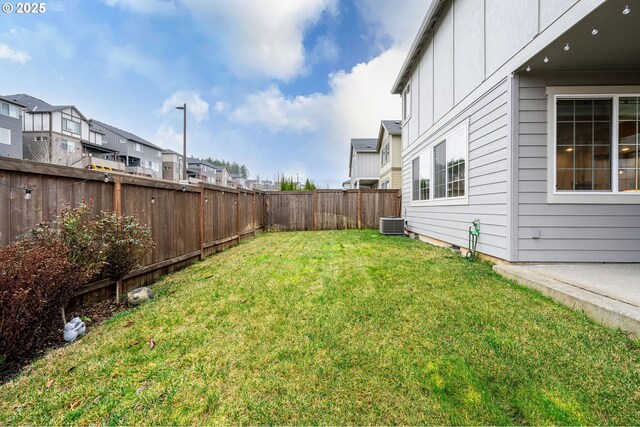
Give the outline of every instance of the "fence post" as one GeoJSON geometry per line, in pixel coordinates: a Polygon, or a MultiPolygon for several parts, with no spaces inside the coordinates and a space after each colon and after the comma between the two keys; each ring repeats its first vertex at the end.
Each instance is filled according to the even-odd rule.
{"type": "Polygon", "coordinates": [[[358,209],[358,216],[357,223],[358,229],[361,229],[362,227],[362,215],[361,194],[361,189],[358,189],[358,197],[357,201],[358,209]]]}
{"type": "Polygon", "coordinates": [[[122,197],[121,188],[122,180],[120,176],[116,176],[114,180],[114,184],[113,205],[113,209],[117,214],[121,214],[122,210],[122,197]]]}
{"type": "MultiPolygon", "coordinates": [[[[122,184],[122,180],[120,176],[116,176],[114,182],[113,204],[113,208],[114,212],[118,215],[122,215],[122,193],[121,188],[122,184]]],[[[116,280],[116,302],[119,302],[122,284],[122,280],[116,280]]]]}
{"type": "Polygon", "coordinates": [[[269,194],[265,192],[263,201],[264,201],[263,215],[265,216],[264,222],[265,231],[270,229],[271,225],[270,220],[271,222],[270,215],[271,215],[270,210],[270,196],[269,194]]]}
{"type": "Polygon", "coordinates": [[[199,226],[200,248],[200,259],[201,261],[205,259],[204,246],[204,239],[205,241],[204,232],[204,211],[205,205],[204,201],[205,197],[205,192],[204,183],[200,182],[200,222],[199,226]]]}
{"type": "Polygon", "coordinates": [[[317,229],[317,192],[314,188],[313,195],[313,230],[316,231],[317,229]]]}
{"type": "Polygon", "coordinates": [[[238,241],[239,244],[240,242],[240,193],[239,189],[236,195],[236,229],[238,241]]]}
{"type": "Polygon", "coordinates": [[[257,210],[256,201],[256,193],[254,189],[253,194],[253,235],[255,238],[256,234],[256,208],[257,210]]]}
{"type": "Polygon", "coordinates": [[[398,213],[397,217],[402,217],[402,190],[398,190],[396,201],[398,207],[397,211],[398,213]]]}

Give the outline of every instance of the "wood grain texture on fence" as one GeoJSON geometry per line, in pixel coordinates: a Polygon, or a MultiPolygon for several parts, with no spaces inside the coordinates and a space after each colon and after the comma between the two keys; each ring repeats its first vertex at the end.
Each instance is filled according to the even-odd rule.
{"type": "MultiPolygon", "coordinates": [[[[360,227],[378,228],[379,217],[398,215],[401,201],[398,190],[318,190],[311,192],[266,192],[234,189],[205,184],[183,186],[176,183],[114,173],[107,175],[103,172],[10,159],[0,159],[0,246],[5,246],[18,239],[24,231],[57,214],[66,206],[76,207],[84,201],[92,207],[94,213],[104,210],[112,210],[137,217],[141,223],[150,226],[155,245],[141,262],[141,267],[129,274],[123,282],[123,291],[150,283],[162,276],[229,247],[264,230],[282,231],[351,229],[360,227]],[[31,199],[25,199],[26,189],[31,189],[31,199]]],[[[84,292],[79,303],[104,298],[111,290],[96,289],[91,292],[84,292]]]]}

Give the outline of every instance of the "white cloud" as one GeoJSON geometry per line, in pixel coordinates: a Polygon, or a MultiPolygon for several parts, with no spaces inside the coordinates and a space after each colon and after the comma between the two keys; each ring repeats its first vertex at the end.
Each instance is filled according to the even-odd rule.
{"type": "Polygon", "coordinates": [[[4,59],[12,62],[16,62],[22,64],[24,64],[31,60],[31,57],[27,53],[11,49],[8,45],[4,44],[0,44],[0,59],[4,59]]]}
{"type": "Polygon", "coordinates": [[[305,30],[318,21],[324,12],[335,13],[337,0],[289,0],[267,1],[243,0],[213,0],[205,2],[200,0],[182,0],[184,4],[201,24],[206,31],[210,31],[212,35],[224,34],[224,37],[218,40],[222,48],[221,56],[225,58],[233,71],[244,77],[267,77],[288,80],[304,72],[305,68],[305,53],[303,41],[305,30]]]}
{"type": "Polygon", "coordinates": [[[170,149],[180,153],[182,153],[183,149],[183,135],[182,131],[176,131],[172,126],[166,125],[161,125],[156,132],[154,137],[152,141],[157,145],[166,149],[170,149]]]}
{"type": "Polygon", "coordinates": [[[104,0],[104,3],[112,7],[119,7],[123,9],[128,9],[138,13],[152,13],[169,14],[175,11],[176,6],[173,0],[104,0]]]}
{"type": "Polygon", "coordinates": [[[259,124],[273,132],[288,132],[313,131],[317,130],[318,120],[314,113],[320,114],[322,108],[326,102],[325,95],[317,94],[309,96],[300,96],[288,98],[274,85],[265,90],[249,95],[242,106],[235,109],[231,114],[230,119],[235,122],[245,124],[259,124]]]}
{"type": "Polygon", "coordinates": [[[316,150],[335,166],[347,174],[348,149],[351,137],[377,137],[381,120],[400,119],[400,99],[389,92],[406,53],[400,49],[390,49],[367,63],[358,64],[348,72],[342,71],[330,76],[331,91],[327,94],[314,94],[307,96],[287,97],[275,86],[248,96],[243,104],[233,111],[230,118],[237,123],[261,126],[273,132],[308,132],[314,135],[306,143],[316,145],[316,150]]]}
{"type": "Polygon", "coordinates": [[[217,101],[214,105],[214,109],[219,113],[221,113],[225,111],[227,109],[228,105],[222,101],[217,101]]]}
{"type": "Polygon", "coordinates": [[[202,98],[198,92],[190,91],[177,91],[165,100],[161,109],[161,113],[166,114],[174,110],[176,106],[179,106],[186,102],[187,106],[187,111],[189,118],[193,118],[198,122],[209,119],[209,103],[202,99],[202,98]]]}

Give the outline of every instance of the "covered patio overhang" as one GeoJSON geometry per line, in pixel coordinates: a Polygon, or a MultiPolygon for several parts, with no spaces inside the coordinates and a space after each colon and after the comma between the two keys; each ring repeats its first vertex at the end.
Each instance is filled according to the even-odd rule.
{"type": "Polygon", "coordinates": [[[530,73],[547,72],[569,72],[636,71],[640,70],[640,1],[620,0],[608,0],[535,55],[522,63],[514,72],[530,73]]]}

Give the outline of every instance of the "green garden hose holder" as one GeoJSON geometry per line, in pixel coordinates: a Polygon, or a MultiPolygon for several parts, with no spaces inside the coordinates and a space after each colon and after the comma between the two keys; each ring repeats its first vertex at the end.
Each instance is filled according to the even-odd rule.
{"type": "Polygon", "coordinates": [[[469,228],[468,243],[468,251],[465,257],[471,261],[474,261],[477,257],[476,248],[478,239],[480,232],[480,221],[481,220],[477,219],[472,222],[472,224],[469,228]]]}

